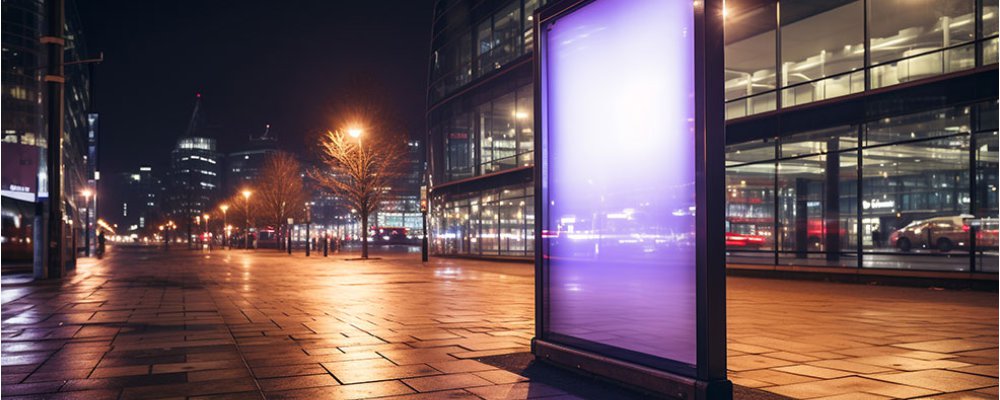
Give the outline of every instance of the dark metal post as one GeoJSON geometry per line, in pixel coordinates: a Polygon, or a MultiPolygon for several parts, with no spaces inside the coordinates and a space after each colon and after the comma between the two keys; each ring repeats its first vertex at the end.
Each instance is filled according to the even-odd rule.
{"type": "Polygon", "coordinates": [[[724,91],[722,75],[724,77],[723,0],[706,0],[695,6],[695,33],[696,153],[696,206],[698,210],[707,210],[696,214],[697,250],[696,276],[697,286],[697,377],[704,385],[705,397],[711,399],[732,399],[732,384],[727,378],[726,315],[725,202],[725,154],[724,91]]]}
{"type": "MultiPolygon", "coordinates": [[[[977,237],[977,233],[982,229],[977,198],[978,193],[977,188],[979,184],[977,174],[977,153],[978,146],[975,133],[969,133],[969,140],[969,188],[968,192],[970,197],[968,213],[974,216],[969,220],[963,222],[969,226],[969,272],[977,272],[976,254],[978,249],[977,237]]],[[[971,106],[972,132],[977,132],[981,129],[979,107],[975,105],[971,106]]],[[[982,3],[978,2],[981,7],[982,3]]]]}
{"type": "Polygon", "coordinates": [[[85,239],[85,257],[91,257],[90,242],[91,232],[90,215],[91,211],[89,199],[90,196],[85,196],[86,205],[87,205],[85,213],[84,223],[85,239]]]}
{"type": "Polygon", "coordinates": [[[841,241],[840,206],[840,163],[839,138],[834,138],[827,141],[827,148],[826,167],[824,221],[823,241],[826,261],[839,262],[840,258],[841,241]]]}
{"type": "Polygon", "coordinates": [[[426,211],[422,213],[422,232],[423,230],[421,248],[422,252],[422,256],[421,258],[422,262],[427,262],[429,258],[429,243],[427,231],[427,213],[426,211]]]}
{"type": "Polygon", "coordinates": [[[45,216],[45,257],[40,260],[36,258],[34,272],[35,278],[61,278],[65,269],[64,252],[64,225],[63,218],[65,208],[63,198],[63,142],[62,137],[64,122],[64,48],[65,44],[64,33],[64,0],[49,0],[46,11],[47,35],[39,38],[46,49],[48,66],[44,78],[46,89],[46,107],[45,121],[47,125],[46,174],[46,186],[48,198],[44,200],[45,216]]]}
{"type": "Polygon", "coordinates": [[[291,224],[287,224],[285,229],[286,235],[286,244],[287,254],[291,255],[292,253],[292,228],[291,224]]]}
{"type": "Polygon", "coordinates": [[[310,211],[310,207],[308,203],[306,205],[306,231],[305,250],[305,254],[307,257],[310,256],[311,245],[310,230],[311,218],[310,211]]]}
{"type": "Polygon", "coordinates": [[[323,237],[323,256],[327,258],[329,251],[329,234],[326,232],[324,232],[323,237]]]}
{"type": "Polygon", "coordinates": [[[422,229],[421,252],[421,262],[428,262],[429,244],[427,225],[427,217],[429,200],[428,197],[427,177],[425,173],[424,178],[425,184],[421,186],[420,201],[420,209],[422,216],[422,229]]]}

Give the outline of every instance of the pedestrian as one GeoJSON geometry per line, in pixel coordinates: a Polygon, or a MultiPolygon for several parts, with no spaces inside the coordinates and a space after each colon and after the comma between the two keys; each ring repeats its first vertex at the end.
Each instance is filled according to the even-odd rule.
{"type": "Polygon", "coordinates": [[[878,249],[883,247],[882,236],[879,225],[875,225],[871,233],[873,242],[874,248],[878,249]]]}
{"type": "Polygon", "coordinates": [[[99,260],[103,257],[105,250],[105,242],[106,244],[105,236],[103,231],[98,231],[97,242],[98,246],[97,251],[97,255],[99,260]]]}

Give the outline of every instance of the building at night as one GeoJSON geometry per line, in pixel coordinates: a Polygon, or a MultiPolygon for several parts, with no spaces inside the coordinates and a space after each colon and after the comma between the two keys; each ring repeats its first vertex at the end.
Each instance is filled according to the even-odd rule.
{"type": "Polygon", "coordinates": [[[533,95],[533,13],[542,0],[516,0],[512,1],[438,1],[435,7],[428,93],[428,158],[431,192],[431,249],[434,254],[494,257],[533,257],[534,206],[532,176],[534,142],[533,95]]]}
{"type": "Polygon", "coordinates": [[[233,195],[243,187],[252,186],[261,173],[268,156],[278,151],[277,138],[270,133],[270,125],[267,125],[263,133],[257,137],[250,137],[246,149],[228,155],[225,168],[226,172],[223,197],[233,195]]]}
{"type": "MultiPolygon", "coordinates": [[[[35,0],[3,1],[2,72],[2,182],[3,262],[23,262],[33,260],[31,239],[34,235],[39,202],[45,197],[47,132],[45,111],[51,99],[47,98],[43,78],[48,61],[41,39],[48,25],[45,14],[46,2],[35,0]]],[[[67,260],[72,260],[76,252],[73,245],[82,250],[84,243],[85,212],[93,212],[96,196],[85,197],[81,194],[85,188],[94,188],[97,177],[97,117],[91,97],[92,64],[80,63],[92,56],[87,50],[74,0],[65,3],[65,33],[64,62],[69,64],[64,67],[64,98],[59,100],[64,102],[63,171],[62,197],[65,205],[64,246],[67,260]]]]}
{"type": "MultiPolygon", "coordinates": [[[[732,0],[726,2],[725,76],[727,163],[727,244],[730,268],[780,269],[784,266],[924,270],[996,273],[998,261],[997,0],[892,1],[852,0],[732,0]]],[[[428,96],[428,149],[431,186],[431,246],[436,255],[533,258],[533,54],[532,12],[542,4],[532,0],[498,1],[441,1],[435,5],[428,96]]],[[[628,213],[579,217],[570,222],[580,231],[628,213]]],[[[637,244],[655,250],[655,240],[637,244]]]]}
{"type": "Polygon", "coordinates": [[[198,95],[187,131],[178,141],[170,156],[170,168],[167,179],[167,190],[164,197],[166,216],[172,220],[182,232],[194,232],[195,219],[211,209],[222,196],[222,155],[217,151],[216,140],[208,135],[202,120],[201,109],[201,96],[198,95]]]}
{"type": "Polygon", "coordinates": [[[421,140],[412,140],[407,143],[407,154],[403,176],[393,185],[378,211],[374,216],[374,227],[386,227],[405,228],[412,238],[418,237],[422,231],[422,216],[419,205],[420,189],[422,182],[424,167],[424,151],[421,140]]]}
{"type": "Polygon", "coordinates": [[[137,171],[120,174],[115,185],[116,203],[113,208],[114,215],[107,216],[109,221],[119,225],[118,233],[122,235],[129,235],[134,234],[140,237],[153,234],[156,224],[162,223],[162,216],[161,203],[164,190],[162,178],[154,172],[151,166],[144,165],[139,167],[137,171]]]}

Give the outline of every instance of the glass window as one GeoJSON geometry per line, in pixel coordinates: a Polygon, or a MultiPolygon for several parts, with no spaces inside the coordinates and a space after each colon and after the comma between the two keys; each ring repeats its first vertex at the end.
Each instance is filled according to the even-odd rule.
{"type": "Polygon", "coordinates": [[[518,156],[517,163],[518,166],[528,166],[533,165],[534,127],[533,110],[534,112],[533,93],[533,85],[526,85],[517,90],[517,104],[514,114],[517,130],[517,152],[518,156]]]}
{"type": "Polygon", "coordinates": [[[726,246],[729,253],[727,259],[730,263],[763,263],[770,264],[774,262],[774,231],[774,182],[775,164],[771,162],[745,165],[727,168],[726,178],[727,192],[726,225],[726,246]]]}
{"type": "Polygon", "coordinates": [[[523,20],[524,37],[523,41],[524,45],[524,53],[533,51],[534,40],[533,25],[534,25],[533,14],[539,5],[539,0],[525,0],[524,5],[524,22],[523,20]]]}
{"type": "Polygon", "coordinates": [[[819,0],[785,0],[780,3],[781,33],[781,83],[783,87],[809,82],[813,83],[786,89],[782,92],[782,106],[793,106],[858,92],[864,90],[863,57],[864,9],[861,1],[819,0]]]}
{"type": "Polygon", "coordinates": [[[478,58],[477,71],[479,76],[493,69],[492,52],[495,46],[492,33],[492,19],[487,19],[480,23],[477,29],[477,60],[478,58]]]}
{"type": "Polygon", "coordinates": [[[480,252],[484,255],[495,255],[499,254],[499,237],[500,233],[499,228],[499,216],[498,203],[495,193],[490,194],[482,197],[482,211],[480,220],[481,226],[479,238],[480,240],[480,252]]]}
{"type": "Polygon", "coordinates": [[[819,0],[783,0],[781,4],[781,40],[783,85],[788,85],[816,80],[833,75],[862,68],[864,50],[863,45],[863,8],[861,1],[819,0]]]}
{"type": "Polygon", "coordinates": [[[727,100],[739,98],[776,89],[776,41],[777,7],[775,3],[752,9],[727,8],[725,24],[725,96],[727,100]]]}
{"type": "Polygon", "coordinates": [[[775,159],[775,145],[774,140],[768,139],[762,139],[743,143],[728,145],[726,148],[726,165],[731,165],[773,160],[775,159]]]}
{"type": "Polygon", "coordinates": [[[496,57],[497,68],[498,67],[521,54],[521,38],[522,32],[520,14],[520,1],[514,1],[509,4],[494,16],[494,22],[493,41],[495,45],[495,49],[501,51],[496,57]]]}
{"type": "Polygon", "coordinates": [[[835,151],[841,151],[858,147],[858,126],[841,126],[836,127],[794,134],[781,139],[780,156],[784,158],[796,157],[805,155],[820,154],[835,151]]]}
{"type": "Polygon", "coordinates": [[[998,7],[998,0],[983,0],[982,22],[983,30],[983,38],[986,38],[998,35],[998,11],[1000,11],[1000,7],[998,7]]]}
{"type": "Polygon", "coordinates": [[[976,250],[976,271],[991,272],[998,273],[998,255],[997,250],[1000,244],[1000,208],[998,204],[998,189],[1000,162],[998,162],[998,147],[999,149],[997,126],[997,106],[995,101],[980,105],[979,110],[980,123],[978,128],[982,131],[975,134],[976,160],[975,216],[977,224],[973,224],[975,230],[976,250]]]}
{"type": "MultiPolygon", "coordinates": [[[[904,58],[975,40],[975,0],[878,0],[869,2],[870,57],[873,64],[904,58]]],[[[924,69],[912,68],[909,77],[899,80],[904,81],[919,78],[924,69]]]]}
{"type": "Polygon", "coordinates": [[[477,36],[478,76],[481,76],[493,70],[501,68],[504,64],[522,54],[521,38],[524,34],[520,14],[521,6],[520,1],[513,1],[493,15],[480,23],[477,29],[477,36]]]}
{"type": "Polygon", "coordinates": [[[967,222],[969,207],[969,135],[959,135],[948,138],[927,140],[865,149],[863,154],[864,172],[862,207],[863,211],[863,249],[874,254],[864,257],[864,267],[964,270],[968,269],[970,236],[967,222]]]}
{"type": "Polygon", "coordinates": [[[868,128],[865,141],[865,146],[874,146],[899,141],[913,140],[957,134],[970,131],[970,107],[954,107],[945,109],[882,119],[868,124],[868,128]]]}
{"type": "Polygon", "coordinates": [[[857,262],[850,250],[856,248],[856,208],[851,204],[856,202],[855,191],[857,175],[857,152],[836,152],[827,154],[780,161],[778,167],[778,233],[776,237],[780,251],[779,257],[780,263],[793,265],[856,266],[857,262]]]}
{"type": "Polygon", "coordinates": [[[480,106],[480,120],[482,124],[480,130],[482,132],[481,145],[482,174],[494,172],[515,167],[517,163],[517,136],[515,130],[516,97],[515,93],[509,93],[498,98],[491,103],[480,106]]]}
{"type": "Polygon", "coordinates": [[[475,146],[476,140],[474,127],[472,121],[471,114],[467,113],[462,113],[455,117],[451,118],[448,122],[444,137],[446,149],[446,160],[449,180],[459,179],[473,176],[476,163],[475,156],[475,146]]]}

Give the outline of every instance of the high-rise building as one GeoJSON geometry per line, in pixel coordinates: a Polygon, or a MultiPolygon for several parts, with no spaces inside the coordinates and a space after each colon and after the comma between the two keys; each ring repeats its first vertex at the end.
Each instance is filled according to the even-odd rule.
{"type": "Polygon", "coordinates": [[[403,175],[392,187],[374,216],[374,227],[382,227],[405,228],[411,240],[419,237],[422,233],[422,216],[419,203],[421,186],[425,169],[425,150],[422,145],[422,141],[416,140],[407,141],[407,155],[404,161],[403,175]]]}
{"type": "Polygon", "coordinates": [[[278,151],[277,138],[270,133],[270,125],[267,125],[263,133],[257,137],[250,137],[246,149],[228,155],[226,165],[225,189],[222,197],[233,195],[244,187],[252,186],[260,175],[268,156],[278,151]]]}
{"type": "Polygon", "coordinates": [[[433,253],[476,256],[511,256],[528,258],[533,256],[534,197],[532,180],[534,140],[533,113],[533,12],[544,0],[516,0],[512,1],[438,1],[435,11],[430,69],[427,147],[431,189],[431,249],[433,253]]]}
{"type": "MultiPolygon", "coordinates": [[[[997,23],[998,1],[949,0],[921,2],[858,0],[731,0],[726,2],[725,77],[727,164],[727,243],[729,268],[780,268],[784,266],[955,271],[996,273],[998,261],[997,23]]],[[[541,4],[534,0],[441,1],[436,2],[431,49],[428,108],[428,144],[432,192],[432,252],[444,255],[533,257],[533,196],[533,11],[541,4]]],[[[577,218],[575,229],[601,225],[615,214],[577,218]]],[[[640,245],[655,248],[655,240],[640,245]]]]}
{"type": "MultiPolygon", "coordinates": [[[[47,175],[46,158],[47,139],[45,110],[52,99],[47,97],[43,80],[48,62],[41,38],[48,24],[46,12],[47,1],[37,0],[13,0],[2,2],[3,29],[2,42],[2,148],[3,159],[2,178],[3,262],[23,262],[32,260],[32,240],[42,219],[38,217],[38,203],[47,196],[46,179],[47,175]]],[[[63,219],[65,259],[71,267],[77,250],[83,250],[85,214],[91,213],[91,223],[96,196],[82,196],[84,188],[93,190],[97,176],[96,151],[97,127],[90,85],[92,65],[83,61],[91,57],[86,48],[75,0],[65,2],[65,28],[64,63],[64,98],[56,100],[64,102],[62,179],[63,219]]]]}
{"type": "Polygon", "coordinates": [[[151,166],[144,165],[139,167],[137,171],[120,174],[115,190],[119,196],[114,207],[114,215],[107,216],[109,221],[113,222],[119,226],[118,233],[122,235],[135,235],[141,237],[154,233],[153,228],[154,224],[162,223],[163,214],[161,208],[161,203],[164,190],[162,179],[154,172],[151,166]]]}
{"type": "Polygon", "coordinates": [[[201,112],[201,94],[196,97],[195,107],[187,131],[178,141],[176,146],[171,152],[167,191],[164,197],[167,216],[183,231],[191,235],[194,231],[195,217],[199,217],[212,208],[222,195],[221,190],[222,155],[217,151],[215,139],[208,136],[203,124],[201,112]]]}

